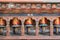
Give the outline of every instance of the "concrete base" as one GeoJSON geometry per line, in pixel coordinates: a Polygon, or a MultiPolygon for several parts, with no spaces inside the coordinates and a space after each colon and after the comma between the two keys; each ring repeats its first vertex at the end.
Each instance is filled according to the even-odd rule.
{"type": "Polygon", "coordinates": [[[60,39],[60,36],[1,36],[0,39],[7,39],[5,40],[10,39],[12,40],[17,39],[60,39]]]}

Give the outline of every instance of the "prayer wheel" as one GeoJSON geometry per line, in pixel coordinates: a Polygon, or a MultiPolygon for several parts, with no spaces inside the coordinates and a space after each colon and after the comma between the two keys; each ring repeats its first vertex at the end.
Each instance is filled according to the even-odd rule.
{"type": "Polygon", "coordinates": [[[44,17],[41,19],[40,18],[39,25],[42,29],[43,34],[45,30],[48,25],[50,25],[50,23],[48,19],[44,17]]]}
{"type": "Polygon", "coordinates": [[[58,28],[60,28],[60,17],[59,17],[55,19],[53,24],[55,29],[56,29],[56,33],[58,34],[58,28]]]}
{"type": "Polygon", "coordinates": [[[18,28],[20,28],[21,24],[21,20],[17,19],[19,18],[14,17],[11,21],[10,19],[10,25],[13,29],[13,33],[15,34],[17,30],[18,31],[17,27],[18,28]]]}
{"type": "Polygon", "coordinates": [[[0,33],[1,35],[3,31],[6,26],[6,20],[4,20],[1,16],[0,18],[0,33]]]}
{"type": "Polygon", "coordinates": [[[28,17],[25,21],[25,23],[24,24],[27,30],[27,33],[29,33],[31,29],[31,27],[32,29],[34,25],[35,27],[35,20],[30,17],[28,17]]]}

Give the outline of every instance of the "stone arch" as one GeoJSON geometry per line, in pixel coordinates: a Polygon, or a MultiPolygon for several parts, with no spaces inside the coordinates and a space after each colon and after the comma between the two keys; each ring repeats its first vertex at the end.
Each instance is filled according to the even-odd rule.
{"type": "Polygon", "coordinates": [[[39,20],[39,24],[45,23],[46,24],[50,25],[50,21],[47,17],[43,17],[39,20]],[[43,21],[44,19],[44,22],[43,21]]]}
{"type": "Polygon", "coordinates": [[[28,24],[36,25],[36,22],[35,19],[32,18],[32,17],[28,17],[27,19],[25,19],[25,21],[24,21],[24,25],[27,25],[28,24]],[[29,20],[29,19],[31,19],[29,20]],[[29,21],[29,22],[28,22],[29,21]]]}
{"type": "Polygon", "coordinates": [[[53,20],[53,25],[58,24],[60,24],[60,17],[57,17],[57,18],[53,20]]]}
{"type": "Polygon", "coordinates": [[[6,20],[2,17],[0,17],[0,25],[2,26],[6,26],[6,20]]]}
{"type": "Polygon", "coordinates": [[[10,21],[10,26],[15,25],[22,25],[21,20],[16,17],[13,17],[10,21]],[[15,22],[15,20],[16,20],[16,21],[15,22]]]}

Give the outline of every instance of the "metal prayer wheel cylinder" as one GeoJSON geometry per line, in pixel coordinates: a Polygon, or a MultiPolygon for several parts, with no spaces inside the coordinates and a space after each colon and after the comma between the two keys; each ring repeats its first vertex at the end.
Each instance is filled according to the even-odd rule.
{"type": "Polygon", "coordinates": [[[6,20],[4,20],[1,16],[0,18],[0,33],[1,35],[3,31],[6,26],[6,20]]]}
{"type": "Polygon", "coordinates": [[[21,25],[21,20],[17,19],[19,18],[14,17],[11,21],[10,19],[10,24],[14,34],[18,31],[18,27],[19,29],[21,25]]]}
{"type": "Polygon", "coordinates": [[[42,32],[44,33],[46,29],[46,26],[47,28],[48,24],[51,24],[47,22],[49,22],[44,16],[41,20],[40,18],[39,25],[41,28],[42,26],[42,32]]]}
{"type": "Polygon", "coordinates": [[[42,32],[44,33],[46,29],[46,27],[49,25],[45,24],[40,24],[40,25],[42,28],[42,32]]]}
{"type": "Polygon", "coordinates": [[[25,27],[26,29],[27,27],[27,33],[29,33],[32,27],[33,28],[34,27],[34,23],[32,22],[34,22],[32,18],[30,17],[28,17],[25,21],[24,23],[25,27]]]}
{"type": "Polygon", "coordinates": [[[56,27],[56,33],[58,34],[59,33],[58,28],[60,28],[60,17],[59,17],[55,19],[54,22],[54,27],[56,27]]]}

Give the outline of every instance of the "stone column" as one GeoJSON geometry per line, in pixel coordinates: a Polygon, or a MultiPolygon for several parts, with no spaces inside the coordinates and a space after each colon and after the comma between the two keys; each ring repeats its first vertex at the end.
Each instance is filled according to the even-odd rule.
{"type": "Polygon", "coordinates": [[[39,32],[38,20],[36,20],[36,36],[38,36],[39,32]]]}
{"type": "Polygon", "coordinates": [[[25,32],[24,29],[24,19],[22,22],[21,33],[21,34],[23,37],[25,32]]]}
{"type": "Polygon", "coordinates": [[[7,19],[6,31],[6,35],[9,36],[10,34],[10,27],[9,23],[11,23],[9,21],[11,20],[7,19]]]}
{"type": "Polygon", "coordinates": [[[50,20],[50,36],[53,36],[53,30],[54,32],[53,27],[53,20],[50,20]]]}

